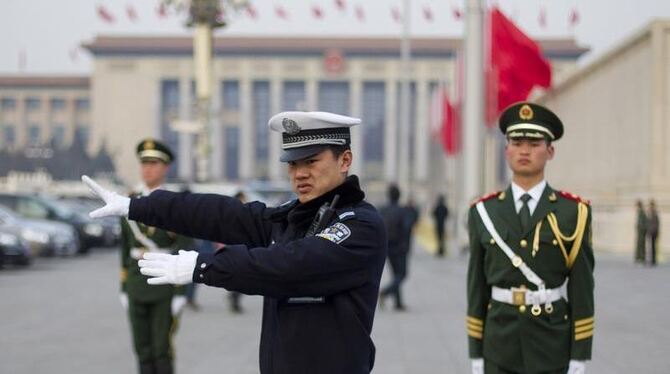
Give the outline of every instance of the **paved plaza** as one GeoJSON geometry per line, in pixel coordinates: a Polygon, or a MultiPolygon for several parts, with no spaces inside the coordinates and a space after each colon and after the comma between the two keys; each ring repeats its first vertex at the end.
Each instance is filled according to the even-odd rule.
{"type": "MultiPolygon", "coordinates": [[[[54,374],[133,373],[135,369],[128,324],[118,299],[118,251],[100,248],[87,257],[40,259],[29,269],[5,269],[0,272],[0,373],[15,374],[49,373],[54,374]]],[[[378,349],[374,373],[391,374],[467,373],[469,369],[464,320],[466,258],[453,255],[439,261],[418,247],[411,260],[410,278],[405,288],[409,311],[400,314],[388,309],[377,311],[373,336],[378,349]]],[[[670,355],[667,348],[670,341],[670,266],[662,264],[656,268],[637,267],[628,259],[598,253],[596,269],[596,330],[593,362],[588,364],[588,372],[599,374],[623,373],[670,374],[670,355]]],[[[261,304],[260,297],[244,297],[242,301],[246,313],[238,315],[229,313],[225,290],[198,286],[198,300],[203,308],[198,312],[186,309],[176,338],[177,372],[181,374],[229,373],[234,374],[258,373],[257,362],[261,304]]]]}

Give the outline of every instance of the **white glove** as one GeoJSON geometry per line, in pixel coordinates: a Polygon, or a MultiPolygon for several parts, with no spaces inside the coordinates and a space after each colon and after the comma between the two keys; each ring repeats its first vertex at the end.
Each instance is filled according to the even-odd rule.
{"type": "Polygon", "coordinates": [[[124,310],[128,311],[128,297],[126,293],[122,292],[119,295],[119,299],[122,306],[124,310]]]}
{"type": "Polygon", "coordinates": [[[141,273],[150,277],[154,277],[147,280],[148,284],[156,285],[167,284],[185,285],[192,282],[192,278],[195,268],[198,256],[198,252],[192,251],[179,250],[178,255],[173,255],[148,252],[144,253],[143,259],[138,261],[141,273]]]}
{"type": "Polygon", "coordinates": [[[472,374],[483,374],[484,372],[484,362],[483,358],[479,358],[475,359],[471,359],[471,366],[472,374]]]}
{"type": "Polygon", "coordinates": [[[103,207],[89,213],[90,218],[100,218],[108,216],[128,216],[130,202],[130,198],[120,195],[115,192],[107,190],[102,187],[86,175],[82,175],[82,181],[107,204],[103,207]]]}
{"type": "Polygon", "coordinates": [[[172,316],[176,316],[180,315],[183,309],[187,302],[186,296],[182,295],[176,295],[172,297],[171,306],[171,310],[172,316]]]}
{"type": "Polygon", "coordinates": [[[586,366],[585,361],[571,360],[569,362],[568,374],[585,374],[586,368],[586,366]]]}

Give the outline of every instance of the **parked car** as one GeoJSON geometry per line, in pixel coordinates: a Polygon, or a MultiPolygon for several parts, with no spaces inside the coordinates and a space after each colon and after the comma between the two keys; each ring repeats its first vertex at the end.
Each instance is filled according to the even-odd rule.
{"type": "Polygon", "coordinates": [[[0,268],[7,264],[26,266],[31,263],[31,258],[29,243],[21,237],[21,229],[17,227],[4,226],[0,226],[0,268]]]}
{"type": "MultiPolygon", "coordinates": [[[[68,197],[62,197],[57,200],[56,204],[59,204],[72,211],[76,214],[81,215],[82,220],[90,220],[88,214],[92,211],[101,207],[102,206],[99,200],[95,199],[68,197]]],[[[116,246],[120,244],[121,228],[119,217],[103,217],[105,218],[96,219],[91,223],[99,223],[103,229],[102,241],[101,246],[108,247],[116,246]]]]}
{"type": "Polygon", "coordinates": [[[79,253],[87,253],[92,247],[104,245],[104,229],[100,223],[82,214],[76,214],[65,206],[60,205],[53,199],[31,195],[0,193],[0,204],[7,206],[14,211],[25,218],[44,219],[66,223],[72,225],[76,230],[80,244],[79,249],[79,253]]]}
{"type": "Polygon", "coordinates": [[[57,255],[64,256],[76,254],[79,250],[79,241],[75,230],[71,225],[60,222],[45,220],[24,218],[5,206],[0,206],[0,228],[14,230],[19,233],[21,239],[28,243],[29,248],[32,255],[39,255],[46,256],[57,255]]]}

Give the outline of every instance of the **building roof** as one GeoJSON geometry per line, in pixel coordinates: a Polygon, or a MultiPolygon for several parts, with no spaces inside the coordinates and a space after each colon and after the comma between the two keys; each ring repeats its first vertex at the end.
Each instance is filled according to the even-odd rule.
{"type": "MultiPolygon", "coordinates": [[[[363,37],[359,38],[341,37],[283,37],[269,36],[267,37],[215,37],[214,42],[214,53],[218,55],[320,55],[328,50],[337,49],[348,55],[400,55],[401,38],[363,37]]],[[[95,55],[192,55],[192,38],[188,37],[108,36],[101,35],[89,43],[84,43],[83,46],[95,55]]],[[[454,54],[462,44],[462,40],[457,38],[422,38],[412,38],[412,55],[420,57],[442,57],[454,54]]],[[[547,57],[576,59],[590,49],[578,46],[573,38],[563,38],[561,39],[544,39],[539,42],[547,57]]]]}
{"type": "Polygon", "coordinates": [[[0,88],[69,88],[89,88],[90,84],[90,78],[87,76],[52,76],[28,75],[24,76],[18,75],[5,75],[0,77],[0,88]]]}

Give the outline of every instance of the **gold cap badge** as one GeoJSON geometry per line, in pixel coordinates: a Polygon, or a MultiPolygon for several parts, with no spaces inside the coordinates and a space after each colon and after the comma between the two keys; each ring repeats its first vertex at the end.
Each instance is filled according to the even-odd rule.
{"type": "Polygon", "coordinates": [[[143,148],[146,150],[150,150],[155,148],[155,142],[154,144],[153,140],[146,140],[144,143],[143,148]]]}
{"type": "Polygon", "coordinates": [[[520,108],[519,113],[519,117],[523,120],[532,120],[534,115],[532,108],[529,105],[525,104],[520,108]]]}

